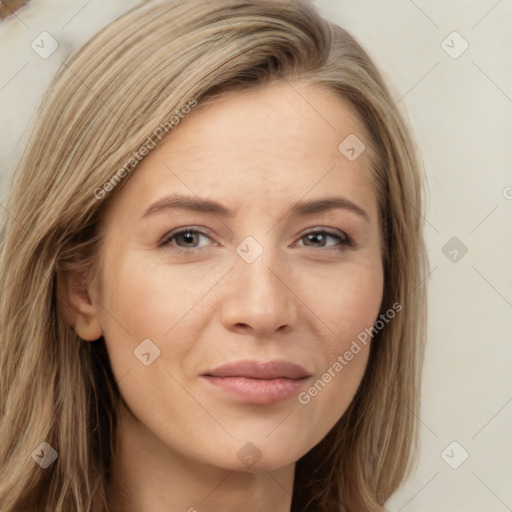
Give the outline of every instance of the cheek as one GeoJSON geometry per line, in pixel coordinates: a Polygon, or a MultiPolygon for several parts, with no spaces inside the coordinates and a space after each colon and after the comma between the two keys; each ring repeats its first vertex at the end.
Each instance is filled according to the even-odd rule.
{"type": "Polygon", "coordinates": [[[357,338],[358,334],[371,327],[377,319],[381,305],[383,294],[383,272],[380,260],[372,257],[366,261],[340,269],[324,287],[322,293],[316,292],[315,302],[323,313],[325,321],[331,332],[326,345],[333,354],[348,349],[351,340],[357,338]]]}
{"type": "Polygon", "coordinates": [[[132,257],[117,264],[115,275],[104,273],[103,280],[104,284],[100,310],[102,327],[113,370],[116,377],[123,375],[139,363],[136,358],[142,341],[150,348],[151,355],[158,354],[159,364],[171,360],[176,364],[193,345],[189,342],[201,328],[203,299],[222,274],[213,270],[194,273],[187,272],[185,280],[183,270],[165,265],[156,265],[139,257],[132,257]],[[144,341],[149,339],[156,347],[144,341]]]}
{"type": "Polygon", "coordinates": [[[378,259],[340,272],[321,294],[316,295],[321,299],[316,302],[318,310],[323,312],[323,318],[331,331],[324,339],[321,347],[324,364],[309,388],[299,396],[299,402],[308,412],[309,421],[323,426],[319,431],[319,440],[338,421],[350,404],[365,372],[372,340],[372,329],[378,317],[383,293],[383,278],[382,267],[378,259]]]}
{"type": "MultiPolygon", "coordinates": [[[[149,339],[163,352],[161,362],[169,357],[175,363],[194,346],[190,342],[202,329],[212,314],[210,302],[213,288],[218,285],[225,272],[225,268],[204,268],[195,272],[160,264],[153,264],[142,257],[132,257],[105,268],[116,268],[116,272],[111,274],[104,272],[101,321],[114,372],[126,373],[134,363],[134,351],[143,340],[149,339]]],[[[377,318],[382,298],[383,281],[381,264],[378,258],[370,258],[320,273],[303,269],[292,271],[290,280],[308,308],[317,316],[317,322],[312,318],[304,322],[317,325],[317,331],[319,347],[324,364],[330,364],[335,361],[337,356],[350,348],[351,341],[367,328],[371,327],[377,318]]]]}

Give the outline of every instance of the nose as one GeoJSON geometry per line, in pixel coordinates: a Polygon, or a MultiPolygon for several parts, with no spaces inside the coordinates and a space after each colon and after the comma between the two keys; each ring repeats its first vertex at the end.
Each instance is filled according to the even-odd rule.
{"type": "Polygon", "coordinates": [[[278,265],[276,258],[269,258],[265,253],[250,264],[238,257],[225,285],[226,294],[222,303],[221,312],[221,321],[225,328],[231,331],[247,332],[257,336],[263,337],[271,335],[279,331],[285,332],[295,327],[298,319],[298,308],[297,297],[293,292],[293,283],[288,283],[287,274],[283,266],[278,265]]]}

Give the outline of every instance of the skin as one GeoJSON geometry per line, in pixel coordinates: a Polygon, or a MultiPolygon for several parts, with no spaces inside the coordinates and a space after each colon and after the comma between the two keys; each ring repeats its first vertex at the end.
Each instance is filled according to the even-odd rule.
{"type": "Polygon", "coordinates": [[[300,390],[305,391],[347,351],[359,333],[375,324],[382,301],[383,283],[378,208],[370,170],[369,150],[351,163],[337,148],[349,134],[366,137],[351,106],[327,89],[301,84],[279,84],[233,94],[194,109],[141,163],[124,187],[111,199],[104,222],[104,238],[98,272],[94,276],[72,275],[69,297],[71,320],[82,340],[94,340],[104,336],[114,375],[126,405],[119,413],[119,456],[109,493],[112,510],[164,512],[169,510],[223,512],[239,510],[289,512],[295,463],[327,434],[349,406],[367,366],[369,343],[306,405],[299,403],[297,395],[269,405],[248,403],[208,383],[199,375],[223,363],[243,359],[266,361],[281,358],[303,366],[311,375],[300,390]],[[172,193],[216,200],[234,213],[231,217],[182,209],[163,209],[144,218],[144,212],[157,201],[172,193]],[[345,197],[366,212],[366,218],[344,207],[298,216],[290,209],[298,202],[329,196],[345,197]],[[248,235],[254,238],[264,251],[253,263],[247,263],[235,250],[248,235]],[[147,338],[159,348],[161,354],[147,367],[134,356],[134,349],[147,338]],[[307,233],[320,226],[353,240],[353,246],[342,245],[336,237],[307,237],[307,233]],[[188,226],[206,231],[207,236],[168,236],[175,229],[188,226]],[[261,460],[249,467],[236,456],[243,447],[261,460]],[[188,254],[177,253],[183,247],[193,248],[188,254]]]}

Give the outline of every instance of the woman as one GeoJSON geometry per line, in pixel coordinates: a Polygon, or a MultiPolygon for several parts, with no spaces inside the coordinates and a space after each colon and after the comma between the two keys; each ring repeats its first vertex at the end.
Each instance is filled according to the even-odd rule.
{"type": "Polygon", "coordinates": [[[48,90],[11,191],[2,249],[1,364],[2,391],[0,496],[4,511],[124,511],[163,510],[384,511],[385,503],[410,471],[415,449],[425,322],[425,254],[422,236],[420,171],[411,136],[380,76],[367,55],[347,32],[323,19],[307,1],[186,1],[181,2],[147,1],[110,24],[67,61],[48,90]]]}

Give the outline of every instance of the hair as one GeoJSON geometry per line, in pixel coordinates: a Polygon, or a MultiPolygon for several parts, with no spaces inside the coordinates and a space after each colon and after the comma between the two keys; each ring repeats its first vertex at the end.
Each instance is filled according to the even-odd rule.
{"type": "Polygon", "coordinates": [[[64,273],[74,269],[95,269],[102,241],[101,226],[106,206],[129,179],[128,175],[101,201],[93,191],[105,185],[161,125],[192,98],[200,104],[235,92],[285,82],[325,87],[352,104],[363,126],[371,153],[371,167],[380,213],[383,245],[384,289],[382,313],[398,303],[404,310],[374,336],[364,377],[348,409],[324,439],[297,462],[292,503],[293,511],[338,512],[385,511],[385,502],[417,465],[421,373],[424,350],[426,314],[426,256],[422,231],[423,182],[420,159],[405,115],[399,112],[388,89],[368,55],[348,32],[323,18],[308,0],[215,0],[215,9],[203,0],[145,1],[105,27],[64,63],[44,97],[30,137],[15,174],[7,206],[9,214],[4,227],[0,267],[1,290],[0,319],[1,338],[0,497],[3,512],[52,511],[108,512],[107,489],[116,448],[116,411],[122,399],[110,368],[103,337],[95,342],[83,342],[63,317],[61,290],[64,273]],[[56,449],[59,458],[44,470],[30,456],[43,440],[56,449]]]}

